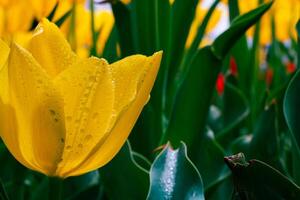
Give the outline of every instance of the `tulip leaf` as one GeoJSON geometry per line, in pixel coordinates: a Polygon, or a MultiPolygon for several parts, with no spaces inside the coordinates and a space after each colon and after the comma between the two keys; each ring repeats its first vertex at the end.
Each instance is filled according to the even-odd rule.
{"type": "Polygon", "coordinates": [[[146,55],[150,55],[157,50],[159,50],[155,47],[157,46],[157,25],[156,27],[157,19],[157,15],[156,17],[158,7],[155,5],[157,4],[157,0],[136,0],[132,2],[132,6],[134,9],[134,23],[136,23],[136,27],[137,31],[136,30],[137,40],[137,48],[138,52],[139,52],[146,55]]]}
{"type": "Polygon", "coordinates": [[[274,104],[264,110],[258,118],[253,131],[253,137],[250,145],[250,149],[249,156],[254,157],[258,159],[263,160],[269,164],[278,167],[278,158],[279,154],[278,143],[278,134],[276,128],[276,117],[275,106],[274,104]],[[268,141],[267,143],[265,142],[268,141]]]}
{"type": "Polygon", "coordinates": [[[204,136],[200,142],[198,144],[197,152],[197,156],[192,157],[192,159],[194,163],[197,168],[201,173],[204,186],[204,188],[206,188],[213,184],[214,182],[225,174],[226,174],[228,170],[227,170],[225,165],[223,162],[223,158],[225,155],[225,153],[223,149],[214,138],[214,134],[212,130],[208,128],[206,128],[204,136]]]}
{"type": "Polygon", "coordinates": [[[228,49],[229,49],[235,44],[236,40],[240,38],[245,32],[245,31],[259,20],[262,16],[271,6],[273,2],[274,1],[270,1],[272,2],[266,3],[251,11],[236,18],[232,22],[228,30],[226,31],[216,38],[212,45],[212,48],[215,55],[219,58],[224,58],[224,56],[228,53],[228,49]]]}
{"type": "MultiPolygon", "coordinates": [[[[249,27],[259,20],[262,15],[269,9],[273,2],[270,2],[259,7],[237,18],[232,23],[228,30],[223,33],[215,40],[213,44],[197,51],[192,60],[190,68],[187,73],[183,82],[179,84],[173,94],[173,98],[171,97],[170,103],[171,109],[170,108],[171,117],[169,126],[166,135],[168,135],[173,144],[178,144],[182,139],[189,146],[193,141],[197,141],[196,137],[201,138],[201,133],[204,129],[209,109],[209,107],[212,97],[217,76],[221,69],[222,63],[221,59],[230,51],[230,49],[249,27]]],[[[162,142],[166,140],[166,136],[163,136],[162,142]]]]}
{"type": "Polygon", "coordinates": [[[180,63],[180,61],[182,58],[185,47],[186,40],[193,20],[195,16],[195,13],[198,2],[198,0],[175,0],[172,6],[171,13],[171,32],[172,34],[170,35],[171,39],[170,50],[170,56],[169,58],[171,59],[170,64],[169,72],[171,80],[175,75],[178,70],[180,63]]]}
{"type": "Polygon", "coordinates": [[[167,137],[165,136],[164,141],[167,138],[171,141],[173,145],[177,145],[183,140],[189,147],[193,141],[196,141],[195,137],[201,137],[200,132],[204,130],[210,103],[214,89],[217,76],[222,66],[222,62],[214,56],[209,46],[206,47],[198,50],[191,63],[191,66],[182,85],[177,94],[173,108],[172,114],[167,132],[167,137]]]}
{"type": "Polygon", "coordinates": [[[54,17],[58,7],[59,3],[57,2],[54,7],[50,13],[47,18],[49,21],[52,21],[53,17],[54,17]]]}
{"type": "Polygon", "coordinates": [[[192,163],[187,156],[187,151],[186,147],[184,143],[177,149],[172,149],[169,144],[157,157],[153,163],[150,172],[150,187],[147,199],[149,200],[164,199],[174,200],[187,199],[191,199],[204,200],[204,194],[202,182],[200,175],[196,168],[192,163]]]}
{"type": "Polygon", "coordinates": [[[99,184],[100,176],[99,178],[99,173],[96,169],[96,171],[93,171],[80,176],[73,177],[67,178],[69,179],[64,180],[64,194],[65,198],[72,199],[80,199],[79,197],[85,194],[85,193],[92,192],[91,189],[96,191],[93,191],[93,194],[98,193],[99,193],[99,184]]]}
{"type": "Polygon", "coordinates": [[[249,109],[248,102],[246,98],[242,92],[236,87],[230,83],[226,83],[223,98],[224,103],[223,108],[223,127],[217,132],[216,136],[218,141],[223,141],[221,140],[227,139],[228,141],[227,134],[235,127],[247,117],[249,113],[249,109]]]}
{"type": "Polygon", "coordinates": [[[131,15],[129,10],[127,6],[125,5],[120,1],[116,1],[111,3],[112,8],[118,33],[120,45],[121,53],[122,57],[128,56],[133,54],[135,52],[134,47],[132,31],[131,20],[131,15]]]}
{"type": "Polygon", "coordinates": [[[273,200],[286,199],[293,200],[300,199],[300,188],[294,183],[278,171],[265,163],[261,161],[257,160],[253,160],[247,161],[242,153],[233,156],[225,157],[224,159],[229,168],[231,169],[235,186],[235,190],[234,199],[275,199],[273,200]]]}
{"type": "Polygon", "coordinates": [[[196,53],[199,46],[205,33],[206,28],[212,15],[220,0],[215,0],[207,12],[201,24],[198,28],[196,36],[192,43],[190,47],[187,51],[181,63],[181,65],[179,69],[176,73],[176,75],[174,78],[176,83],[177,81],[181,82],[188,70],[190,66],[190,63],[192,60],[193,55],[196,53]]]}
{"type": "Polygon", "coordinates": [[[129,142],[126,142],[120,151],[113,159],[113,160],[99,170],[104,186],[105,192],[109,199],[120,199],[121,196],[123,200],[124,199],[128,199],[132,200],[137,199],[145,199],[147,194],[149,182],[148,177],[148,172],[140,166],[137,163],[134,158],[129,142]]]}
{"type": "Polygon", "coordinates": [[[55,24],[59,27],[61,27],[61,26],[71,14],[72,12],[72,10],[70,10],[68,11],[56,21],[55,20],[55,24]]]}
{"type": "Polygon", "coordinates": [[[114,26],[107,41],[106,42],[103,52],[102,56],[110,63],[111,63],[115,62],[118,58],[117,51],[117,43],[118,39],[117,30],[116,26],[114,26]]]}
{"type": "Polygon", "coordinates": [[[285,94],[284,101],[284,115],[288,126],[292,134],[292,137],[295,142],[296,146],[297,144],[298,153],[300,156],[300,125],[299,121],[300,117],[300,98],[299,94],[300,90],[300,70],[298,70],[291,80],[285,94]]]}
{"type": "Polygon", "coordinates": [[[4,186],[0,178],[0,199],[3,200],[9,200],[9,199],[4,186]]]}
{"type": "MultiPolygon", "coordinates": [[[[237,67],[237,71],[238,75],[237,79],[239,88],[241,88],[243,92],[247,95],[249,94],[249,90],[248,88],[250,84],[251,78],[251,74],[249,74],[249,71],[251,71],[253,67],[251,66],[250,57],[251,53],[249,48],[248,47],[247,39],[245,35],[245,33],[233,47],[229,55],[235,60],[237,67]]],[[[227,3],[229,4],[229,8],[230,22],[234,21],[234,19],[240,15],[238,4],[238,0],[231,0],[227,3]]]]}

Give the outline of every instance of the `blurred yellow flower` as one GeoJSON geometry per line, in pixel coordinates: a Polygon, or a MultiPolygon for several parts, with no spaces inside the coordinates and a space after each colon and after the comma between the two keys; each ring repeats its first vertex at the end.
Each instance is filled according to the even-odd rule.
{"type": "MultiPolygon", "coordinates": [[[[192,43],[195,38],[198,31],[199,26],[201,25],[204,18],[208,10],[209,9],[204,9],[201,5],[200,0],[199,2],[196,11],[195,17],[190,29],[188,37],[186,43],[186,48],[190,47],[192,43]]],[[[211,16],[211,17],[206,28],[206,29],[205,33],[207,34],[213,30],[215,28],[221,17],[221,10],[217,8],[216,8],[211,16]]],[[[203,46],[203,44],[205,44],[210,43],[206,40],[208,39],[203,38],[203,40],[199,45],[199,46],[203,46]]]]}
{"type": "Polygon", "coordinates": [[[58,28],[52,23],[44,19],[35,30],[26,49],[13,42],[8,45],[0,39],[0,82],[1,86],[0,95],[0,133],[2,139],[10,151],[18,161],[27,167],[50,176],[66,177],[79,175],[96,169],[104,165],[111,160],[125,142],[144,105],[146,104],[160,64],[162,53],[158,52],[149,57],[138,55],[131,56],[109,65],[106,60],[94,57],[83,59],[76,56],[58,28]]]}
{"type": "MultiPolygon", "coordinates": [[[[260,33],[260,43],[264,45],[270,43],[272,38],[272,27],[271,23],[272,21],[272,17],[274,17],[275,25],[275,34],[277,39],[281,41],[285,41],[292,37],[296,39],[296,33],[295,26],[299,18],[300,8],[299,0],[275,0],[271,10],[264,15],[261,20],[260,33]]],[[[239,6],[242,14],[250,10],[255,8],[259,5],[258,0],[239,0],[239,6]]],[[[248,37],[252,37],[254,32],[254,27],[247,32],[248,37]]]]}
{"type": "Polygon", "coordinates": [[[0,4],[0,36],[6,36],[11,35],[18,32],[27,32],[30,27],[32,23],[33,18],[33,14],[28,7],[28,6],[25,1],[20,1],[17,3],[11,3],[15,1],[13,1],[9,4],[0,4]]]}
{"type": "MultiPolygon", "coordinates": [[[[92,45],[91,19],[91,14],[89,10],[83,6],[76,6],[75,12],[75,16],[74,31],[70,28],[72,26],[70,18],[65,22],[61,28],[67,37],[73,34],[73,38],[75,36],[72,46],[73,48],[80,57],[88,57],[90,52],[89,51],[92,45]]],[[[97,42],[97,46],[98,54],[102,54],[104,47],[113,27],[114,23],[114,18],[112,12],[103,10],[99,11],[95,11],[94,20],[95,18],[95,30],[100,31],[99,36],[97,42]]]]}

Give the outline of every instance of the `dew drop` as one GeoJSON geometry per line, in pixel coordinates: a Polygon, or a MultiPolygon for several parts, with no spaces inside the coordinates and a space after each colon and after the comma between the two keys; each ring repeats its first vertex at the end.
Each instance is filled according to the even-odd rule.
{"type": "Polygon", "coordinates": [[[90,134],[89,134],[85,136],[85,140],[87,141],[92,139],[93,136],[90,134]]]}
{"type": "Polygon", "coordinates": [[[66,150],[70,150],[72,148],[69,144],[67,147],[66,145],[66,150]]]}
{"type": "Polygon", "coordinates": [[[55,115],[57,113],[52,109],[49,110],[49,111],[51,115],[55,115]]]}

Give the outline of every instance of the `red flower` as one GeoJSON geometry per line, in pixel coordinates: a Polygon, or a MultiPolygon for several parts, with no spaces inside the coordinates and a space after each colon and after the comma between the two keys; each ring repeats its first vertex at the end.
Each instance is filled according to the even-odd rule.
{"type": "Polygon", "coordinates": [[[266,82],[269,87],[272,83],[273,77],[273,69],[272,68],[268,68],[266,72],[266,76],[265,79],[266,77],[266,82]]]}
{"type": "Polygon", "coordinates": [[[238,74],[238,70],[236,61],[234,57],[232,55],[230,58],[230,63],[229,64],[230,68],[230,72],[233,76],[237,76],[238,74]]]}
{"type": "Polygon", "coordinates": [[[216,83],[216,89],[218,93],[219,97],[220,96],[223,94],[225,86],[225,78],[223,74],[221,73],[219,73],[216,83]]]}
{"type": "Polygon", "coordinates": [[[286,65],[286,70],[288,74],[289,74],[293,73],[296,69],[296,67],[295,63],[291,62],[287,62],[286,65]]]}

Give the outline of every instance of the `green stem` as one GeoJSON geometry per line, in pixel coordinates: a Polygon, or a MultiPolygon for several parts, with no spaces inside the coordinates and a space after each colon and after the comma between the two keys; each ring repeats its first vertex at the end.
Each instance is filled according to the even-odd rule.
{"type": "Polygon", "coordinates": [[[49,196],[48,200],[62,200],[63,188],[63,179],[60,179],[56,177],[49,177],[49,189],[48,198],[49,196]]]}

